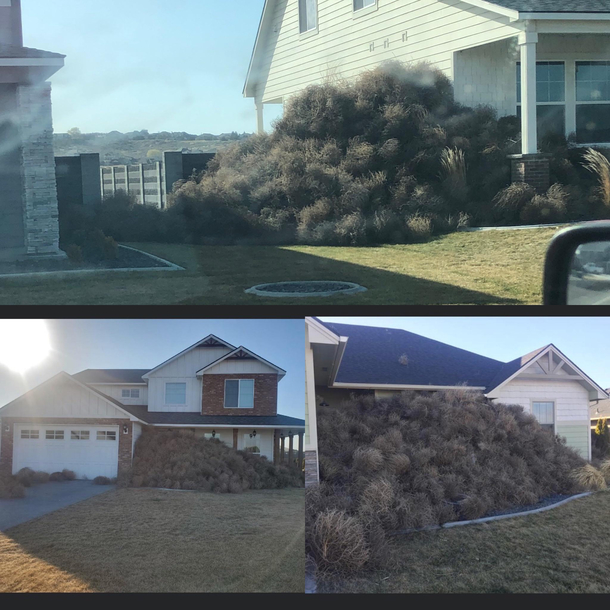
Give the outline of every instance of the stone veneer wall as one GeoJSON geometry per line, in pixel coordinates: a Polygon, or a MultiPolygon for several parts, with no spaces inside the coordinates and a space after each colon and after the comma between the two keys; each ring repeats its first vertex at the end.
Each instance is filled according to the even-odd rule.
{"type": "Polygon", "coordinates": [[[57,256],[62,254],[59,248],[59,225],[53,137],[51,95],[51,87],[49,83],[33,86],[18,86],[17,91],[17,98],[19,125],[22,143],[22,168],[24,184],[24,217],[26,254],[38,256],[57,256]]]}
{"type": "Polygon", "coordinates": [[[318,464],[318,459],[316,451],[305,451],[305,486],[310,487],[319,483],[318,464]]]}

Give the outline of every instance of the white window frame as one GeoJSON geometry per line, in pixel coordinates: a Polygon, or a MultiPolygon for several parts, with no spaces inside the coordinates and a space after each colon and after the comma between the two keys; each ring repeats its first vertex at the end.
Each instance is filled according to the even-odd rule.
{"type": "Polygon", "coordinates": [[[224,390],[224,395],[223,404],[224,408],[229,409],[254,409],[255,383],[255,379],[225,379],[224,390]],[[239,406],[241,399],[241,381],[252,381],[252,396],[253,398],[251,407],[243,407],[239,406]],[[238,407],[230,407],[226,406],[227,382],[235,382],[236,380],[238,383],[238,407]]]}
{"type": "Polygon", "coordinates": [[[359,8],[356,8],[356,0],[352,0],[352,13],[354,18],[369,14],[378,10],[378,4],[379,4],[378,0],[374,0],[373,4],[359,8]]]}
{"type": "MultiPolygon", "coordinates": [[[[534,403],[551,403],[553,406],[553,434],[556,434],[557,426],[557,404],[555,399],[542,399],[536,398],[538,399],[530,399],[530,411],[533,416],[538,420],[534,413],[534,403]]],[[[551,424],[540,424],[544,426],[551,424]]]]}
{"type": "Polygon", "coordinates": [[[139,399],[140,397],[140,389],[138,388],[123,388],[121,391],[121,398],[128,399],[139,399]]]}
{"type": "Polygon", "coordinates": [[[314,0],[316,8],[315,22],[315,26],[309,29],[303,29],[303,25],[301,15],[301,7],[303,2],[307,2],[307,0],[298,0],[298,20],[299,34],[301,38],[308,37],[317,34],[319,30],[319,13],[318,0],[314,0]]]}
{"type": "Polygon", "coordinates": [[[166,382],[164,390],[165,390],[164,395],[165,405],[172,406],[187,406],[187,398],[188,388],[186,382],[166,382]],[[168,402],[167,397],[167,391],[168,385],[180,385],[184,386],[184,403],[168,402]]]}
{"type": "Polygon", "coordinates": [[[45,430],[45,440],[65,440],[65,430],[61,429],[49,429],[45,430]],[[48,437],[51,432],[53,435],[52,437],[48,437]],[[61,437],[57,435],[61,433],[61,437]]]}
{"type": "MultiPolygon", "coordinates": [[[[610,59],[606,58],[594,58],[588,59],[579,58],[577,59],[571,60],[572,67],[573,89],[573,132],[576,133],[577,125],[576,111],[578,106],[583,105],[605,105],[610,106],[610,100],[600,101],[586,101],[582,102],[577,100],[577,90],[576,67],[576,63],[591,62],[589,63],[602,62],[609,62],[610,59]]],[[[594,146],[607,147],[610,143],[606,142],[599,142],[595,143],[577,143],[577,145],[583,147],[594,146]]]]}
{"type": "Polygon", "coordinates": [[[117,430],[97,430],[96,437],[96,441],[110,441],[117,442],[117,430]]]}

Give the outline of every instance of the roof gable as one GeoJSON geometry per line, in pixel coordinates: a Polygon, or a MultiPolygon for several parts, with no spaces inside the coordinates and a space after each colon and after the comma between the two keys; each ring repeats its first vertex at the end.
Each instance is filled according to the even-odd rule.
{"type": "Polygon", "coordinates": [[[250,361],[258,361],[274,372],[277,373],[280,379],[285,376],[286,371],[275,365],[258,355],[244,347],[240,346],[229,353],[224,355],[201,369],[196,374],[198,377],[210,373],[221,364],[224,362],[235,361],[245,362],[250,361]]]}
{"type": "Polygon", "coordinates": [[[235,346],[232,345],[216,336],[216,335],[211,334],[177,354],[146,373],[143,377],[144,380],[148,379],[163,368],[167,366],[179,358],[196,349],[213,349],[223,347],[230,351],[235,350],[235,346]]]}
{"type": "MultiPolygon", "coordinates": [[[[0,418],[20,416],[27,417],[41,417],[45,414],[40,412],[40,408],[36,401],[37,397],[43,390],[48,393],[54,385],[58,385],[62,382],[72,384],[104,401],[108,405],[130,419],[140,419],[127,411],[121,403],[81,382],[65,372],[61,372],[50,379],[37,386],[1,408],[0,409],[0,418]]],[[[42,403],[46,402],[46,393],[45,398],[42,403]]],[[[72,417],[78,417],[73,414],[72,417]]],[[[89,405],[82,405],[86,407],[89,405]]]]}
{"type": "Polygon", "coordinates": [[[84,384],[98,384],[102,385],[107,384],[139,384],[146,385],[142,376],[149,372],[149,369],[87,369],[71,376],[84,384]]]}

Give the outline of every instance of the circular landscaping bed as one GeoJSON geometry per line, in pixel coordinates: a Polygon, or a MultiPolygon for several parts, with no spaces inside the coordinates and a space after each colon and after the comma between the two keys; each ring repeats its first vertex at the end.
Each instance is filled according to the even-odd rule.
{"type": "Polygon", "coordinates": [[[333,281],[301,281],[299,282],[285,282],[262,284],[246,290],[246,293],[261,296],[283,298],[300,297],[326,297],[340,294],[349,295],[355,294],[367,291],[367,289],[357,284],[349,282],[333,281]]]}

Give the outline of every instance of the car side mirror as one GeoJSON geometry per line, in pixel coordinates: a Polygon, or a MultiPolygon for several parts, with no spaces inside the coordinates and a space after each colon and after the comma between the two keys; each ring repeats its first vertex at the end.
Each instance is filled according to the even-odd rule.
{"type": "Polygon", "coordinates": [[[544,274],[544,305],[610,305],[610,221],[596,221],[564,229],[554,236],[547,251],[544,274]]]}

